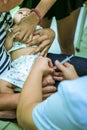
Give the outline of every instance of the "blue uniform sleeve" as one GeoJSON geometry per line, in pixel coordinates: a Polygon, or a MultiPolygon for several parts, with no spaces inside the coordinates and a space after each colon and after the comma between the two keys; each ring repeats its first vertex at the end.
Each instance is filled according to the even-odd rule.
{"type": "Polygon", "coordinates": [[[57,92],[35,107],[32,114],[33,120],[38,130],[69,130],[67,129],[74,130],[80,130],[78,129],[86,130],[87,128],[87,116],[86,112],[87,108],[87,89],[86,85],[87,77],[86,75],[85,77],[76,79],[74,80],[68,81],[64,81],[59,84],[59,88],[58,92],[57,92]]]}

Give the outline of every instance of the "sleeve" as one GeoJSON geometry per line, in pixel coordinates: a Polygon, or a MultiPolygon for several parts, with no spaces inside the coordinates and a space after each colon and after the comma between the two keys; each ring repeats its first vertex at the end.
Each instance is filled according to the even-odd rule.
{"type": "MultiPolygon", "coordinates": [[[[57,92],[51,96],[41,103],[36,106],[33,110],[32,116],[33,118],[33,120],[38,130],[71,130],[80,130],[78,129],[87,130],[84,128],[87,128],[87,123],[85,119],[87,115],[83,114],[82,113],[84,109],[86,113],[86,104],[83,103],[86,98],[85,99],[80,96],[80,90],[82,91],[83,82],[84,81],[79,78],[79,79],[69,81],[64,81],[59,84],[59,87],[58,92],[57,92]],[[81,80],[82,83],[78,85],[78,80],[80,81],[81,80]],[[84,125],[82,125],[82,120],[83,122],[84,125]],[[71,90],[73,89],[71,88],[77,88],[75,89],[71,90]],[[77,95],[77,91],[78,89],[78,93],[77,95]],[[77,87],[74,86],[76,86],[77,84],[77,87]]],[[[84,91],[83,92],[84,94],[84,91]]],[[[83,97],[83,94],[82,95],[83,97]]]]}

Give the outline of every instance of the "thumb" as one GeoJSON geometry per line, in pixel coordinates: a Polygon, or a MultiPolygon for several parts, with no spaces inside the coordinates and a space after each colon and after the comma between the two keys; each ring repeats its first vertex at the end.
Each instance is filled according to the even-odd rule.
{"type": "Polygon", "coordinates": [[[62,71],[66,68],[62,65],[64,64],[61,64],[57,59],[55,62],[56,68],[60,70],[61,71],[62,71]]]}

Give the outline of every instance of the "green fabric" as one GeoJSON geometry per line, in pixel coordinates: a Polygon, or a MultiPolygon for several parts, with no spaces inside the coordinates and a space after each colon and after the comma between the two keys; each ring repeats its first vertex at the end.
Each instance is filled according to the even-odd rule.
{"type": "Polygon", "coordinates": [[[0,130],[23,130],[23,129],[19,127],[14,123],[6,121],[0,121],[0,130]]]}

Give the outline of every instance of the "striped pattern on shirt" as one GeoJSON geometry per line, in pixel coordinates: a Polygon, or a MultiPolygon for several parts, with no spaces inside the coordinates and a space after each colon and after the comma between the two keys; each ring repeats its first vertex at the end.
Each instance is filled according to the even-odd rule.
{"type": "Polygon", "coordinates": [[[11,17],[10,13],[4,13],[6,12],[0,14],[0,74],[6,70],[9,69],[10,63],[11,60],[9,55],[8,55],[6,50],[3,44],[4,44],[4,43],[8,29],[13,25],[13,21],[11,17]]]}

